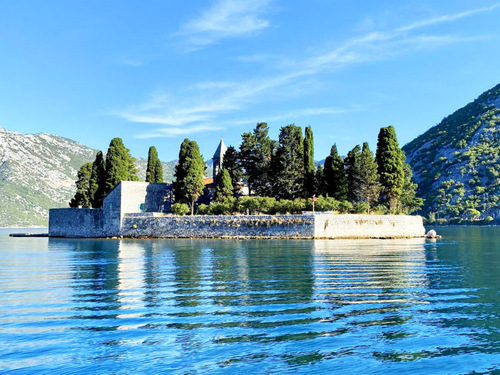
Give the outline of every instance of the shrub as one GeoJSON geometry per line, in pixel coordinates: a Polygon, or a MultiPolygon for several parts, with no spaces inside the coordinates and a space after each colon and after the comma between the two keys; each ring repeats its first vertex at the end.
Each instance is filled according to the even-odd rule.
{"type": "Polygon", "coordinates": [[[195,212],[199,215],[206,215],[210,213],[210,207],[208,205],[204,204],[200,204],[197,208],[197,212],[195,212]]]}
{"type": "Polygon", "coordinates": [[[352,211],[353,207],[353,206],[350,202],[346,201],[341,201],[339,204],[339,212],[343,213],[347,213],[352,211]]]}
{"type": "Polygon", "coordinates": [[[354,205],[353,210],[354,213],[361,214],[368,212],[368,211],[370,207],[368,203],[366,202],[358,202],[358,203],[354,205]]]}
{"type": "Polygon", "coordinates": [[[173,212],[177,215],[183,216],[184,215],[188,215],[186,214],[190,213],[190,209],[188,205],[183,203],[175,203],[172,207],[173,212]]]}

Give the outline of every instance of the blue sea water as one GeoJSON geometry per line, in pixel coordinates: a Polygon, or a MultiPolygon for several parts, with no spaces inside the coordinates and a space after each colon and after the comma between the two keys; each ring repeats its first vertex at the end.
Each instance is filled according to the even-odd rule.
{"type": "Polygon", "coordinates": [[[367,373],[446,374],[500,373],[500,228],[438,228],[444,239],[436,241],[417,240],[244,241],[222,240],[85,240],[7,237],[10,230],[0,230],[0,373],[25,374],[296,374],[367,373]]]}

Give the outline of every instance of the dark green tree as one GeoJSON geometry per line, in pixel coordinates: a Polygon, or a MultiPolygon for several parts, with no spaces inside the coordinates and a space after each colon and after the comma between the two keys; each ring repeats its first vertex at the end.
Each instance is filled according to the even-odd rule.
{"type": "Polygon", "coordinates": [[[330,197],[337,199],[335,200],[343,201],[347,199],[348,188],[346,174],[344,168],[344,163],[342,157],[339,155],[335,143],[331,149],[330,155],[325,159],[324,170],[324,175],[326,190],[326,194],[330,197]]]}
{"type": "Polygon", "coordinates": [[[158,157],[157,149],[153,146],[150,146],[148,154],[148,159],[146,173],[146,182],[155,183],[163,183],[163,171],[161,163],[158,157]]]}
{"type": "Polygon", "coordinates": [[[191,214],[193,216],[194,212],[195,203],[202,194],[204,186],[203,178],[205,166],[203,158],[200,154],[197,143],[186,138],[181,145],[179,155],[179,161],[175,169],[175,174],[174,189],[175,199],[177,203],[185,203],[190,206],[191,214]]]}
{"type": "Polygon", "coordinates": [[[401,157],[403,162],[404,180],[401,197],[400,198],[401,207],[401,211],[406,214],[410,214],[415,211],[421,208],[424,203],[424,199],[420,198],[416,196],[417,185],[413,180],[413,174],[411,168],[409,164],[405,163],[406,159],[405,153],[401,150],[401,157]]]}
{"type": "Polygon", "coordinates": [[[223,168],[218,171],[216,178],[215,185],[215,189],[214,200],[217,202],[222,202],[233,196],[233,188],[230,177],[229,172],[223,168]]]}
{"type": "Polygon", "coordinates": [[[129,150],[124,146],[121,138],[115,138],[111,141],[106,158],[106,172],[105,191],[105,195],[109,194],[121,181],[139,181],[137,174],[137,169],[135,165],[135,159],[130,155],[129,150]]]}
{"type": "Polygon", "coordinates": [[[229,174],[231,180],[231,184],[233,187],[233,194],[235,197],[238,193],[238,185],[240,184],[243,177],[243,172],[242,172],[239,160],[239,154],[237,150],[233,146],[229,146],[226,151],[223,159],[222,168],[226,170],[229,174]]]}
{"type": "Polygon", "coordinates": [[[378,202],[380,191],[380,186],[377,168],[377,164],[373,154],[369,148],[368,143],[364,142],[361,153],[360,162],[361,200],[367,202],[370,207],[374,207],[378,202]]]}
{"type": "Polygon", "coordinates": [[[95,159],[92,166],[92,171],[90,181],[89,191],[89,195],[91,200],[91,204],[93,208],[98,208],[102,207],[103,200],[105,196],[105,189],[106,173],[104,156],[102,151],[98,151],[95,159]]]}
{"type": "Polygon", "coordinates": [[[75,183],[77,188],[74,198],[69,203],[70,207],[83,207],[87,208],[91,207],[91,200],[89,195],[90,187],[90,180],[92,172],[92,161],[83,165],[79,170],[77,175],[78,179],[75,183]]]}
{"type": "Polygon", "coordinates": [[[390,126],[381,128],[378,137],[376,156],[381,187],[381,199],[386,202],[390,210],[394,210],[398,208],[404,182],[404,176],[403,163],[400,149],[398,143],[395,130],[393,126],[390,126]]]}
{"type": "Polygon", "coordinates": [[[362,182],[360,172],[361,167],[360,163],[361,159],[361,149],[359,145],[357,145],[349,152],[344,160],[344,167],[346,175],[347,181],[348,190],[347,197],[350,202],[355,203],[362,201],[362,182]]]}
{"type": "Polygon", "coordinates": [[[304,167],[305,171],[304,178],[304,197],[312,197],[315,193],[315,173],[314,150],[314,144],[313,133],[310,125],[305,128],[304,151],[304,167]]]}
{"type": "Polygon", "coordinates": [[[279,141],[272,167],[273,173],[273,196],[280,199],[294,199],[304,196],[304,148],[301,128],[293,124],[280,128],[279,141]]]}
{"type": "Polygon", "coordinates": [[[244,133],[242,136],[242,143],[240,146],[240,164],[249,186],[249,191],[250,195],[256,195],[265,196],[269,195],[271,188],[271,183],[270,168],[272,155],[276,146],[276,142],[270,139],[268,135],[269,130],[267,123],[258,123],[253,133],[244,133]]]}
{"type": "Polygon", "coordinates": [[[326,196],[327,192],[325,180],[324,175],[324,170],[322,165],[318,164],[316,169],[315,178],[315,187],[314,194],[317,196],[326,196]]]}

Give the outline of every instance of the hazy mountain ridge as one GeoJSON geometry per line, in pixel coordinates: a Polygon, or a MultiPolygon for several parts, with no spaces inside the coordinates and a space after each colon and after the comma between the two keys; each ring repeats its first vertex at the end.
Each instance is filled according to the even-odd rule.
{"type": "Polygon", "coordinates": [[[499,157],[500,153],[500,84],[480,95],[477,99],[443,119],[440,123],[403,147],[413,171],[415,179],[419,186],[418,195],[426,199],[424,210],[449,219],[455,218],[496,217],[500,215],[499,203],[500,187],[499,177],[500,173],[499,157]]]}
{"type": "MultiPolygon", "coordinates": [[[[68,203],[76,191],[75,182],[78,170],[83,164],[94,160],[97,151],[87,147],[73,140],[49,134],[22,134],[4,129],[0,127],[0,226],[46,226],[48,222],[48,208],[68,207],[68,203]]],[[[165,180],[171,181],[173,177],[173,171],[176,161],[166,163],[162,162],[165,180]]],[[[137,159],[136,164],[138,168],[140,180],[144,180],[147,161],[143,159],[137,159]]]]}

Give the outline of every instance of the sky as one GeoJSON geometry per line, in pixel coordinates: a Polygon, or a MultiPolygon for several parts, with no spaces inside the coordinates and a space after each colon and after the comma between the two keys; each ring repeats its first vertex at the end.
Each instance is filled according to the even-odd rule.
{"type": "Polygon", "coordinates": [[[242,133],[252,131],[258,122],[268,122],[272,139],[278,139],[280,128],[287,125],[311,126],[314,134],[316,160],[324,159],[335,142],[341,155],[366,141],[374,152],[380,127],[394,125],[401,147],[500,81],[500,2],[481,0],[306,0],[147,0],[50,0],[0,0],[0,127],[22,133],[50,133],[72,139],[92,148],[106,151],[112,138],[121,137],[133,156],[146,158],[150,146],[154,145],[163,161],[177,160],[180,145],[185,138],[196,140],[205,159],[211,158],[222,136],[226,145],[240,146],[242,133]]]}

